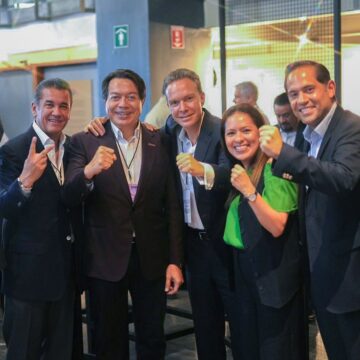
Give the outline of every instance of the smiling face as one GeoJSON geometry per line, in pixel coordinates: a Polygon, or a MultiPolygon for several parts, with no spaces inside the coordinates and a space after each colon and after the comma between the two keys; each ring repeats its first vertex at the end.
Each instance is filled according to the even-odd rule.
{"type": "Polygon", "coordinates": [[[205,94],[199,91],[195,82],[188,78],[184,78],[172,82],[168,85],[165,92],[171,113],[175,121],[186,130],[190,130],[198,127],[201,122],[202,116],[202,109],[205,99],[205,94]]]}
{"type": "Polygon", "coordinates": [[[288,76],[286,82],[286,88],[291,107],[296,117],[300,119],[305,124],[313,128],[315,128],[324,118],[330,110],[335,100],[335,91],[336,89],[334,81],[330,80],[327,84],[320,83],[317,79],[315,67],[310,66],[304,66],[294,69],[288,76]]]}
{"type": "Polygon", "coordinates": [[[122,131],[126,131],[136,129],[142,109],[143,103],[139,96],[138,90],[133,81],[125,78],[114,78],[109,82],[108,89],[108,96],[106,100],[106,111],[112,123],[122,131]]]}
{"type": "Polygon", "coordinates": [[[65,90],[61,90],[54,88],[44,88],[41,93],[40,101],[32,103],[32,113],[36,123],[50,138],[56,142],[60,137],[70,118],[71,102],[71,97],[69,91],[65,90]]]}
{"type": "Polygon", "coordinates": [[[248,114],[241,112],[235,112],[226,119],[224,135],[225,135],[225,143],[228,150],[231,155],[242,163],[245,168],[249,168],[255,159],[259,146],[259,130],[252,119],[248,114]]]}

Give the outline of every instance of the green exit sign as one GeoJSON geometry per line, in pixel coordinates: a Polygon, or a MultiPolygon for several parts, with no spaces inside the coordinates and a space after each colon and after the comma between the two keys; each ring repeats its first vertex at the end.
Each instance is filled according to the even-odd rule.
{"type": "Polygon", "coordinates": [[[114,35],[114,48],[127,48],[129,45],[129,25],[116,25],[118,26],[114,26],[113,37],[114,35]]]}

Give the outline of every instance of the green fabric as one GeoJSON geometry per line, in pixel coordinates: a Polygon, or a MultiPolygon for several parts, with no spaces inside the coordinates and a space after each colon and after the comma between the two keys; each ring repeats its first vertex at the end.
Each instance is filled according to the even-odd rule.
{"type": "MultiPolygon", "coordinates": [[[[297,197],[298,190],[297,185],[291,182],[272,175],[271,164],[267,163],[264,168],[264,189],[262,195],[263,199],[276,211],[289,213],[297,210],[298,205],[297,202],[298,195],[297,197]]],[[[227,216],[224,234],[223,238],[225,243],[239,249],[244,249],[244,246],[241,234],[238,211],[238,207],[240,203],[240,195],[235,197],[235,198],[230,205],[227,216]]]]}
{"type": "Polygon", "coordinates": [[[296,184],[287,180],[274,176],[273,176],[271,168],[271,164],[267,163],[264,168],[264,189],[262,195],[263,199],[276,211],[289,213],[295,211],[298,207],[298,188],[296,184]]]}
{"type": "Polygon", "coordinates": [[[244,246],[240,230],[240,226],[238,212],[238,208],[240,201],[240,195],[237,195],[231,203],[228,211],[227,216],[223,239],[224,239],[225,243],[234,247],[238,249],[244,249],[244,246]]]}

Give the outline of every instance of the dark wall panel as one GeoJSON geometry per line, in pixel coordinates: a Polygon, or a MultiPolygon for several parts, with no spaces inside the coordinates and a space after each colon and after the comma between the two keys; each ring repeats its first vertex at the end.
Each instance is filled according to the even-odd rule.
{"type": "Polygon", "coordinates": [[[1,94],[0,99],[0,116],[2,120],[6,134],[11,138],[25,131],[30,125],[32,121],[31,107],[32,97],[32,73],[25,71],[13,71],[9,72],[0,72],[0,90],[1,94]]]}

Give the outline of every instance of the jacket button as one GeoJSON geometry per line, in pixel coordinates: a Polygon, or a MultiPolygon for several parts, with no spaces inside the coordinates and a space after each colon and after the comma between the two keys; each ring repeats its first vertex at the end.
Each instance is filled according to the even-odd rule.
{"type": "Polygon", "coordinates": [[[20,200],[17,204],[17,207],[21,208],[20,207],[22,206],[22,202],[20,200]]]}
{"type": "Polygon", "coordinates": [[[71,235],[67,235],[66,238],[67,241],[71,241],[71,235]]]}

